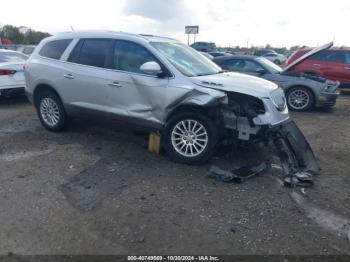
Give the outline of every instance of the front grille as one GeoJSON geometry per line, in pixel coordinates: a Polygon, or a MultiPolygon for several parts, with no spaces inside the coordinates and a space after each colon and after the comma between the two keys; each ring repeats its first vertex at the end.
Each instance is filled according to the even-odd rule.
{"type": "Polygon", "coordinates": [[[249,104],[257,114],[264,114],[265,112],[265,108],[263,103],[262,100],[258,99],[254,100],[256,101],[251,101],[249,104]]]}
{"type": "Polygon", "coordinates": [[[229,105],[233,108],[235,112],[239,112],[240,117],[241,116],[247,116],[247,110],[251,111],[251,110],[255,112],[256,115],[263,114],[265,113],[265,107],[263,101],[259,99],[252,96],[236,93],[229,93],[228,96],[229,101],[229,105]]]}

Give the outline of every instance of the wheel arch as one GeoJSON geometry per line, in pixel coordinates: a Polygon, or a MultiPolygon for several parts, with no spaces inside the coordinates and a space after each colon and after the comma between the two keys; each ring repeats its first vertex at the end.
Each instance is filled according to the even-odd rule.
{"type": "Polygon", "coordinates": [[[215,122],[218,120],[219,108],[217,105],[210,105],[212,106],[205,105],[201,105],[193,103],[187,103],[179,105],[169,112],[169,113],[166,118],[166,122],[167,122],[173,117],[181,113],[187,113],[185,112],[201,114],[205,116],[215,122]]]}
{"type": "Polygon", "coordinates": [[[37,106],[39,95],[41,92],[48,91],[54,92],[59,98],[61,101],[62,102],[63,102],[61,97],[59,93],[55,90],[55,88],[48,84],[39,84],[34,88],[33,95],[33,104],[37,106]]]}

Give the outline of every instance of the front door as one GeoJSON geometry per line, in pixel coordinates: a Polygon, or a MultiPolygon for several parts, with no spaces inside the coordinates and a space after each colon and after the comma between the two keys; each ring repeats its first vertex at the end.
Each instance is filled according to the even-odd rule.
{"type": "Polygon", "coordinates": [[[153,61],[159,62],[151,52],[144,47],[134,42],[123,40],[116,40],[114,45],[112,70],[107,70],[107,78],[109,82],[109,91],[108,104],[112,113],[129,117],[137,121],[141,120],[160,123],[165,114],[165,109],[167,98],[169,78],[161,78],[157,76],[145,73],[140,70],[140,66],[146,62],[153,61]]]}

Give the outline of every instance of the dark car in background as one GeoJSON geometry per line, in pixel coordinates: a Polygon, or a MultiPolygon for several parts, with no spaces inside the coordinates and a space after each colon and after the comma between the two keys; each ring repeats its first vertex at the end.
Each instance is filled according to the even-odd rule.
{"type": "MultiPolygon", "coordinates": [[[[303,73],[321,76],[328,79],[340,81],[341,87],[346,88],[350,88],[350,48],[332,48],[330,49],[326,49],[319,52],[310,56],[301,63],[293,68],[293,73],[298,74],[303,73]]],[[[297,60],[306,54],[307,54],[314,49],[308,48],[304,48],[297,51],[289,57],[286,64],[290,64],[297,60]]]]}
{"type": "Polygon", "coordinates": [[[232,54],[225,52],[215,51],[213,52],[208,52],[209,54],[215,58],[216,57],[227,56],[231,56],[232,54]]]}
{"type": "Polygon", "coordinates": [[[198,51],[205,52],[213,52],[217,50],[217,48],[215,44],[216,43],[210,42],[196,42],[194,43],[190,46],[198,51]]]}
{"type": "Polygon", "coordinates": [[[300,62],[296,61],[283,69],[277,65],[263,57],[242,55],[242,56],[219,57],[212,60],[219,65],[223,70],[238,72],[260,77],[273,82],[280,86],[285,92],[288,107],[292,110],[299,111],[306,111],[314,106],[321,107],[321,106],[328,107],[334,106],[339,95],[338,87],[340,82],[325,79],[321,77],[306,75],[296,75],[293,73],[293,69],[300,62]]]}

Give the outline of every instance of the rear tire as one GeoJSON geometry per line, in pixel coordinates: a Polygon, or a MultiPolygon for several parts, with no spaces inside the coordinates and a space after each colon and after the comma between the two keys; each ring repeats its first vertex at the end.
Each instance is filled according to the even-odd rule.
{"type": "Polygon", "coordinates": [[[172,117],[166,125],[163,135],[163,141],[164,148],[171,160],[178,162],[192,165],[201,164],[209,160],[213,156],[218,139],[217,131],[211,120],[205,116],[197,113],[181,113],[172,117]]]}
{"type": "Polygon", "coordinates": [[[68,122],[68,117],[66,113],[63,104],[58,96],[54,91],[46,90],[39,93],[36,103],[36,107],[38,116],[41,123],[46,129],[50,131],[57,132],[62,131],[66,126],[68,122]]]}
{"type": "Polygon", "coordinates": [[[308,89],[304,87],[293,87],[287,91],[286,97],[287,103],[289,109],[295,111],[306,111],[310,109],[314,104],[314,97],[311,91],[308,89]]]}

